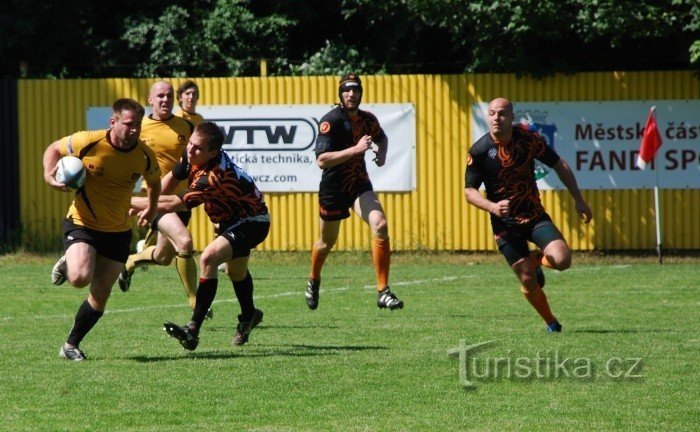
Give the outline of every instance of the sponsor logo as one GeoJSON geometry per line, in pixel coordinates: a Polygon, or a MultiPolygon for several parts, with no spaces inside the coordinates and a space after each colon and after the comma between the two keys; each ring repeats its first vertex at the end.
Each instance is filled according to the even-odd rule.
{"type": "Polygon", "coordinates": [[[298,151],[305,150],[314,145],[317,135],[317,121],[312,118],[252,118],[242,119],[212,119],[221,129],[224,135],[223,150],[228,151],[298,151]]]}
{"type": "Polygon", "coordinates": [[[330,123],[328,122],[322,122],[319,129],[320,131],[320,133],[328,133],[330,130],[330,123]]]}

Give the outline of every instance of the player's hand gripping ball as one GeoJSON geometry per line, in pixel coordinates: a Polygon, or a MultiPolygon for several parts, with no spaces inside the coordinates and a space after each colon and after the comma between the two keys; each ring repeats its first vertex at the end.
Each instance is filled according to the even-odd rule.
{"type": "Polygon", "coordinates": [[[55,175],[56,182],[64,183],[69,189],[78,189],[85,183],[86,171],[84,166],[82,160],[74,156],[65,156],[60,159],[57,164],[58,168],[55,175]]]}

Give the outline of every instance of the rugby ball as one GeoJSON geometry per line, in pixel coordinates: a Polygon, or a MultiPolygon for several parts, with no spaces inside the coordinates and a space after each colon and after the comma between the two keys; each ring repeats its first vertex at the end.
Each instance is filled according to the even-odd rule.
{"type": "Polygon", "coordinates": [[[85,183],[86,171],[84,166],[82,160],[74,156],[65,156],[60,159],[57,165],[58,167],[55,176],[56,181],[64,184],[71,189],[78,189],[85,183]]]}

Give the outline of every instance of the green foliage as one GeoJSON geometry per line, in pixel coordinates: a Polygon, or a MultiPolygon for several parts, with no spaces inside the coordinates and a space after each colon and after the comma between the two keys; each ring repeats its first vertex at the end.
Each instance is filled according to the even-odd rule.
{"type": "Polygon", "coordinates": [[[156,19],[133,14],[127,21],[127,29],[123,37],[130,49],[149,53],[149,57],[137,65],[135,76],[234,76],[257,72],[257,61],[261,58],[274,57],[279,54],[285,39],[285,28],[293,23],[289,20],[276,15],[259,18],[250,12],[245,0],[217,0],[207,9],[186,9],[181,6],[170,5],[156,19]]]}
{"type": "Polygon", "coordinates": [[[366,73],[423,73],[508,72],[539,77],[553,73],[598,70],[644,70],[700,68],[700,3],[696,0],[291,0],[282,2],[270,0],[155,0],[148,2],[124,0],[54,2],[13,0],[0,11],[0,28],[4,29],[0,44],[0,76],[18,76],[21,70],[29,77],[180,76],[231,76],[258,75],[259,59],[267,58],[270,75],[303,75],[336,74],[350,68],[366,73]]]}
{"type": "Polygon", "coordinates": [[[300,75],[304,76],[313,75],[341,75],[348,71],[354,71],[358,73],[379,73],[358,51],[341,43],[333,44],[329,41],[326,41],[326,45],[319,51],[311,55],[307,61],[299,65],[290,65],[289,68],[292,75],[300,75]]]}

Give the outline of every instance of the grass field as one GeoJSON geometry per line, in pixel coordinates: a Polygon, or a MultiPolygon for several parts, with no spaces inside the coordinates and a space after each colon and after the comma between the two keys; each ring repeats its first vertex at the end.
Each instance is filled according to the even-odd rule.
{"type": "Polygon", "coordinates": [[[230,346],[238,307],[229,282],[222,279],[214,306],[215,318],[205,323],[198,350],[187,353],[161,329],[163,321],[187,322],[190,314],[174,268],[155,268],[135,274],[131,291],[123,294],[116,287],[105,315],[81,345],[90,360],[78,364],[59,359],[57,352],[87,291],[49,285],[49,272],[56,257],[17,255],[0,257],[0,333],[2,337],[0,388],[0,431],[315,431],[468,430],[491,431],[660,431],[696,431],[700,426],[700,312],[700,258],[668,259],[661,267],[650,258],[584,256],[566,273],[546,271],[548,296],[565,332],[550,335],[518,291],[517,281],[498,256],[446,254],[395,254],[391,287],[407,305],[404,310],[391,312],[377,309],[372,267],[366,253],[335,253],[325,268],[319,310],[308,311],[303,296],[308,254],[256,253],[251,261],[257,307],[265,311],[264,321],[251,335],[249,343],[242,347],[230,346]],[[462,341],[467,344],[492,342],[471,354],[466,365],[447,353],[462,341]],[[474,386],[466,389],[460,379],[460,365],[474,386]]]}

